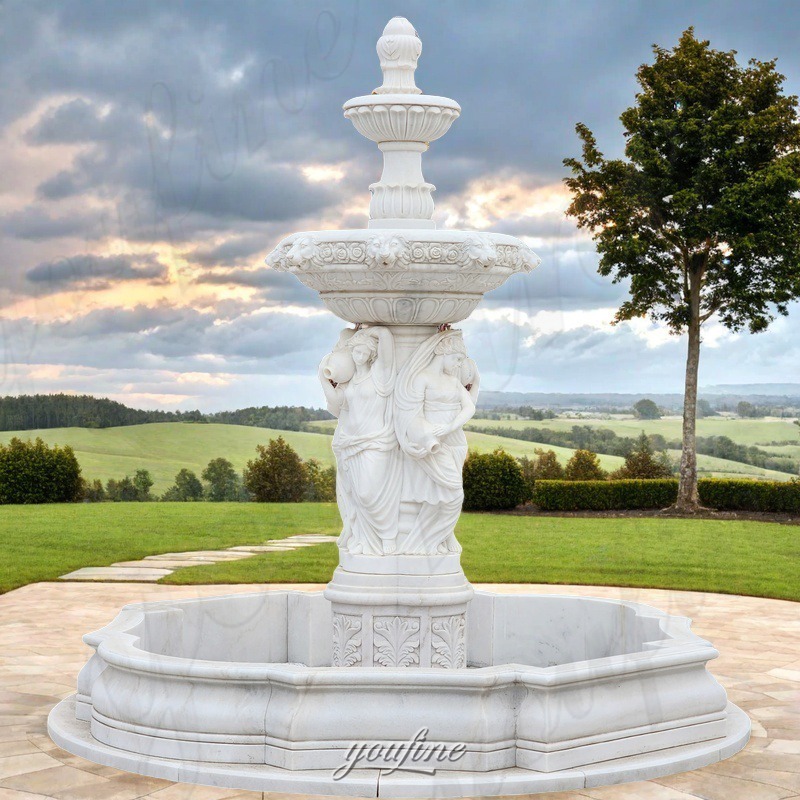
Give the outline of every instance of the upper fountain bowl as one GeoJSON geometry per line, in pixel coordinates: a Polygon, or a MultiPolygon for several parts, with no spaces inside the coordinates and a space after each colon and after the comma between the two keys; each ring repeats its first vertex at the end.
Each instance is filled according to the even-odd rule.
{"type": "Polygon", "coordinates": [[[427,144],[443,136],[460,114],[461,108],[457,102],[448,98],[428,95],[382,94],[357,97],[350,100],[344,105],[344,116],[351,121],[358,132],[365,137],[379,144],[387,142],[417,142],[427,144]]]}
{"type": "Polygon", "coordinates": [[[517,238],[503,234],[431,229],[415,230],[367,229],[297,233],[283,239],[265,261],[271,268],[292,273],[305,285],[319,292],[327,308],[343,320],[354,323],[402,325],[451,324],[466,319],[487,292],[497,288],[515,273],[531,271],[540,261],[534,252],[517,238]]]}

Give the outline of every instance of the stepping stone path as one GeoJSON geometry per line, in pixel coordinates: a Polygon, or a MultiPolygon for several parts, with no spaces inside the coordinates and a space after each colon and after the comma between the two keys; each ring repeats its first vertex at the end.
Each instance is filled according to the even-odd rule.
{"type": "Polygon", "coordinates": [[[59,577],[61,581],[134,582],[154,582],[180,568],[238,560],[269,552],[283,552],[330,542],[335,542],[338,537],[333,535],[313,534],[302,534],[276,540],[269,540],[263,544],[237,546],[221,550],[209,550],[166,553],[148,556],[141,560],[118,562],[106,567],[85,567],[59,577]]]}

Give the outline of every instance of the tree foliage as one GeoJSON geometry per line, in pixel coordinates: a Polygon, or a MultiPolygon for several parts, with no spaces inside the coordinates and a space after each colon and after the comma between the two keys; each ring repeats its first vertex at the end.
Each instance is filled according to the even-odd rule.
{"type": "Polygon", "coordinates": [[[202,421],[203,415],[198,411],[167,411],[134,409],[112,400],[85,395],[50,394],[0,397],[0,430],[27,430],[72,427],[99,428],[171,421],[202,421]]]}
{"type": "Polygon", "coordinates": [[[661,413],[656,403],[652,399],[643,398],[635,403],[633,407],[634,415],[639,419],[655,420],[661,418],[661,413]]]}
{"type": "Polygon", "coordinates": [[[678,505],[688,509],[698,505],[695,436],[697,385],[701,326],[713,316],[731,330],[763,331],[777,314],[787,314],[789,301],[800,295],[800,130],[796,97],[783,95],[783,79],[774,62],[751,60],[746,68],[737,64],[734,52],[712,50],[708,41],[699,41],[690,27],[671,51],[654,45],[654,62],[639,67],[636,103],[621,114],[626,140],[625,159],[605,159],[587,125],[575,126],[582,143],[582,158],[567,158],[564,162],[573,174],[564,180],[574,196],[568,211],[581,227],[591,230],[600,256],[599,273],[630,284],[630,297],[616,313],[617,322],[647,316],[676,333],[689,332],[684,403],[683,450],[678,505]]]}
{"type": "Polygon", "coordinates": [[[269,441],[267,446],[257,445],[257,458],[249,461],[244,471],[244,484],[256,502],[300,502],[303,498],[306,486],[306,470],[298,453],[281,437],[269,441]]]}
{"type": "Polygon", "coordinates": [[[334,466],[323,467],[317,459],[309,459],[304,462],[305,474],[305,488],[303,500],[307,502],[336,502],[336,471],[334,466]]]}
{"type": "Polygon", "coordinates": [[[206,496],[208,500],[213,502],[234,501],[239,500],[242,488],[241,481],[231,462],[225,458],[219,457],[210,461],[201,474],[202,479],[207,482],[206,496]]]}
{"type": "Polygon", "coordinates": [[[114,502],[145,502],[153,499],[150,493],[153,482],[150,472],[145,469],[140,469],[135,472],[133,479],[127,475],[120,480],[110,479],[106,482],[105,495],[107,500],[114,502]]]}
{"type": "Polygon", "coordinates": [[[161,499],[164,501],[183,502],[191,502],[198,501],[203,499],[203,485],[192,470],[183,468],[176,475],[174,483],[164,494],[161,499]]]}
{"type": "Polygon", "coordinates": [[[71,447],[47,446],[40,437],[32,442],[13,437],[7,445],[0,445],[0,504],[21,504],[71,502],[81,499],[84,486],[81,476],[81,469],[71,447]]]}
{"type": "Polygon", "coordinates": [[[134,409],[116,401],[89,395],[38,394],[0,397],[0,430],[28,430],[67,427],[101,428],[163,422],[202,422],[245,425],[296,431],[302,430],[307,422],[333,418],[327,411],[299,406],[263,406],[206,414],[199,411],[170,411],[134,409]]]}
{"type": "Polygon", "coordinates": [[[663,450],[659,457],[655,455],[647,435],[642,431],[635,448],[625,457],[625,464],[609,476],[616,480],[639,479],[656,479],[671,478],[673,470],[667,454],[663,450]]]}
{"type": "Polygon", "coordinates": [[[654,45],[655,63],[642,65],[637,74],[640,90],[636,104],[621,114],[626,136],[625,159],[605,159],[586,125],[575,126],[583,145],[583,159],[565,158],[574,175],[564,181],[574,194],[569,211],[582,227],[592,229],[600,256],[600,274],[631,280],[631,298],[618,310],[618,321],[647,315],[668,324],[674,332],[683,332],[691,320],[690,281],[695,276],[700,284],[700,317],[705,320],[715,313],[733,331],[746,327],[754,332],[765,329],[775,313],[787,314],[787,303],[800,292],[800,126],[797,116],[797,97],[782,95],[784,76],[777,72],[775,62],[751,60],[745,69],[737,65],[734,52],[711,50],[709,41],[699,41],[690,27],[672,52],[654,45]]]}
{"type": "Polygon", "coordinates": [[[572,456],[567,463],[565,470],[565,479],[568,481],[586,481],[603,480],[607,478],[607,473],[602,469],[597,454],[587,450],[578,449],[572,456]]]}

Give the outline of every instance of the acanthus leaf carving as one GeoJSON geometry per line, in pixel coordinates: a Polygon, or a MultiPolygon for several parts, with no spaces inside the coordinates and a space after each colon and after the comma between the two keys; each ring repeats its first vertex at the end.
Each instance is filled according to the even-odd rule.
{"type": "Polygon", "coordinates": [[[405,667],[418,665],[420,658],[419,650],[420,646],[420,620],[416,617],[408,617],[395,616],[391,617],[374,617],[373,644],[374,650],[373,661],[375,666],[394,667],[405,667]]]}
{"type": "Polygon", "coordinates": [[[466,667],[465,622],[464,614],[441,618],[435,618],[432,623],[431,630],[431,645],[432,649],[431,660],[432,665],[447,669],[466,667]]]}
{"type": "Polygon", "coordinates": [[[333,666],[342,667],[356,666],[361,663],[362,659],[361,647],[362,639],[360,635],[362,628],[362,622],[359,616],[336,613],[333,617],[333,666]]]}

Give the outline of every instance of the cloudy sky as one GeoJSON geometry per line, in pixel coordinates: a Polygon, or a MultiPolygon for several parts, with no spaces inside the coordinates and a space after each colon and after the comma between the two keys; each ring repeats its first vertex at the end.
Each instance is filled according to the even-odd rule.
{"type": "MultiPolygon", "coordinates": [[[[800,94],[800,8],[796,2],[624,2],[612,0],[557,2],[302,2],[161,2],[5,0],[0,9],[0,394],[63,391],[105,395],[139,407],[222,409],[258,404],[322,404],[314,369],[343,326],[293,277],[268,271],[262,259],[283,236],[295,231],[365,226],[369,184],[380,175],[380,153],[342,117],[341,103],[381,84],[374,44],[390,16],[407,15],[424,41],[417,82],[425,92],[453,97],[462,105],[462,116],[425,157],[425,177],[435,184],[439,225],[513,233],[531,244],[543,260],[534,275],[517,277],[489,296],[463,329],[490,390],[671,392],[681,388],[685,343],[648,323],[608,325],[626,290],[597,275],[593,242],[566,219],[563,158],[579,152],[573,125],[582,120],[594,130],[604,153],[617,156],[623,144],[618,116],[634,100],[636,68],[651,57],[650,44],[672,46],[690,24],[717,49],[737,49],[740,59],[777,57],[789,93],[800,94]]],[[[732,334],[711,323],[706,333],[700,384],[800,381],[800,304],[763,335],[732,334]]]]}

